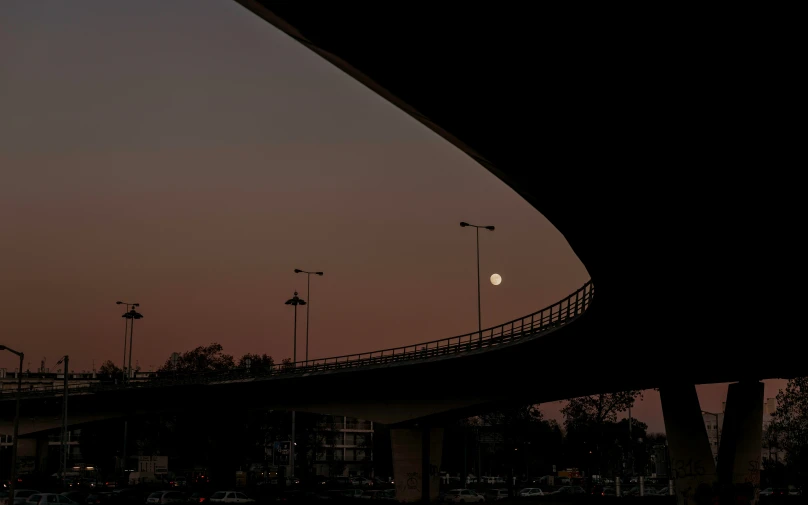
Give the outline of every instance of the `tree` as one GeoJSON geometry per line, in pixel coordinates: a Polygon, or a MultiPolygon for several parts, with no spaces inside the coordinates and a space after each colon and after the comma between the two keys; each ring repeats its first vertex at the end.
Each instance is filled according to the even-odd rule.
{"type": "Polygon", "coordinates": [[[562,436],[560,428],[556,422],[545,420],[537,405],[521,405],[502,409],[481,415],[478,420],[480,433],[487,439],[487,462],[483,462],[483,468],[489,468],[495,472],[506,475],[513,471],[515,475],[522,475],[526,477],[545,474],[550,472],[553,464],[558,464],[562,442],[562,436]]]}
{"type": "Polygon", "coordinates": [[[108,377],[109,379],[120,380],[123,378],[123,370],[119,368],[110,360],[106,360],[101,366],[98,370],[98,375],[103,377],[104,376],[108,377]]]}
{"type": "Polygon", "coordinates": [[[569,461],[586,461],[591,470],[603,475],[604,470],[620,472],[623,459],[633,445],[630,440],[620,438],[629,436],[627,421],[624,429],[617,422],[617,415],[631,408],[637,399],[642,397],[642,391],[626,391],[624,392],[592,395],[571,399],[561,412],[564,416],[564,424],[566,431],[566,455],[569,461]]]}
{"type": "Polygon", "coordinates": [[[222,345],[217,343],[213,343],[205,347],[200,346],[192,350],[180,354],[176,361],[176,369],[170,356],[166,361],[164,365],[157,371],[162,372],[175,371],[179,373],[188,373],[214,371],[219,371],[233,368],[235,364],[233,356],[224,353],[222,345]]]}
{"type": "Polygon", "coordinates": [[[633,406],[637,398],[642,399],[642,391],[626,391],[616,393],[600,394],[580,397],[571,399],[561,412],[564,416],[564,425],[568,429],[577,425],[602,425],[607,422],[617,422],[617,414],[627,410],[633,406]]]}
{"type": "Polygon", "coordinates": [[[789,380],[785,389],[780,391],[777,396],[777,409],[773,416],[766,438],[769,445],[785,451],[787,471],[796,481],[804,483],[808,480],[808,440],[808,377],[798,377],[789,380]]]}
{"type": "Polygon", "coordinates": [[[249,367],[251,370],[262,371],[271,371],[274,365],[274,361],[273,357],[263,353],[262,355],[247,353],[240,358],[238,362],[238,368],[247,368],[247,360],[249,360],[249,367]]]}

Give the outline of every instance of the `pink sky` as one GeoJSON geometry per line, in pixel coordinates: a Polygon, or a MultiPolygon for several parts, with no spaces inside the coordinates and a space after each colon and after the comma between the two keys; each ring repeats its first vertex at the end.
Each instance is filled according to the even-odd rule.
{"type": "MultiPolygon", "coordinates": [[[[144,370],[160,366],[172,352],[220,341],[228,353],[265,352],[279,359],[292,356],[292,313],[283,303],[297,289],[305,296],[305,277],[293,274],[293,268],[326,271],[325,277],[312,279],[311,357],[320,357],[392,347],[476,330],[476,280],[473,230],[458,227],[460,220],[498,227],[481,235],[483,325],[493,325],[535,311],[567,295],[590,278],[562,236],[546,219],[488,172],[403,113],[236,4],[211,0],[116,2],[89,0],[79,3],[1,3],[4,29],[0,36],[0,94],[5,97],[0,133],[0,328],[4,344],[24,351],[31,368],[52,367],[61,355],[69,352],[74,370],[89,369],[108,359],[121,363],[123,322],[116,300],[138,301],[145,318],[135,326],[134,357],[144,370]],[[485,280],[496,271],[504,281],[496,288],[485,280]]],[[[658,397],[650,391],[633,414],[661,431],[658,397]]],[[[700,391],[704,409],[719,409],[726,386],[704,386],[700,391]]],[[[13,357],[0,354],[0,367],[15,368],[13,357]]],[[[298,357],[302,358],[303,316],[301,312],[298,357]]],[[[771,382],[766,393],[772,397],[777,383],[771,382]]]]}

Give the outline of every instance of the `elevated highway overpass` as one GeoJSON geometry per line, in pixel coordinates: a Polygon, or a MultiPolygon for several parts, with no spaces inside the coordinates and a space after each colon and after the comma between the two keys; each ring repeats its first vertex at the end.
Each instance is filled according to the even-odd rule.
{"type": "MultiPolygon", "coordinates": [[[[759,431],[755,434],[760,379],[805,375],[808,365],[796,352],[766,352],[764,341],[787,343],[792,318],[800,309],[793,279],[800,262],[797,245],[800,210],[777,166],[784,136],[775,136],[776,110],[783,110],[789,93],[783,73],[747,51],[742,59],[728,49],[709,59],[711,42],[687,38],[650,20],[642,26],[598,12],[531,4],[499,11],[490,5],[400,4],[323,3],[314,9],[299,2],[237,1],[362,83],[475,159],[536,208],[564,235],[589,272],[598,292],[586,308],[564,324],[482,349],[458,343],[459,352],[441,355],[437,349],[418,358],[369,362],[362,366],[335,367],[246,379],[175,385],[188,401],[234,390],[267,398],[267,404],[356,416],[401,425],[437,426],[441,415],[462,415],[502,402],[541,402],[600,392],[660,387],[673,461],[711,459],[694,389],[695,384],[740,381],[730,391],[721,468],[676,477],[681,502],[698,485],[722,474],[722,480],[755,479],[738,472],[744,457],[759,460],[759,431]],[[459,387],[444,387],[441,377],[463,377],[459,387]],[[763,74],[779,87],[774,90],[749,75],[763,74]],[[369,391],[365,399],[348,392],[359,386],[369,391]],[[763,202],[775,194],[777,203],[763,202]],[[645,359],[629,359],[640,352],[645,359]]],[[[166,408],[179,396],[144,388],[122,391],[98,391],[76,397],[73,405],[86,411],[108,409],[111,415],[133,407],[166,408]]],[[[25,411],[52,408],[57,398],[27,398],[25,411]]],[[[429,430],[423,432],[421,476],[430,470],[429,430]]],[[[9,423],[10,402],[0,401],[3,422],[9,423]]],[[[396,469],[413,468],[413,459],[402,458],[396,469]]]]}

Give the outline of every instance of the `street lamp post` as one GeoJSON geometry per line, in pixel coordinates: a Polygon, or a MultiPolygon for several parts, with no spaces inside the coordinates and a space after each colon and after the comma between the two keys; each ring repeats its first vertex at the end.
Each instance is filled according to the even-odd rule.
{"type": "MultiPolygon", "coordinates": [[[[285,302],[285,304],[294,306],[293,353],[293,361],[292,365],[296,367],[296,350],[297,346],[296,341],[296,337],[297,319],[296,314],[298,305],[306,305],[306,302],[299,297],[296,290],[293,297],[285,302]]],[[[295,429],[296,413],[293,409],[292,414],[291,441],[290,446],[290,464],[292,481],[294,484],[295,474],[295,429]]]]}
{"type": "MultiPolygon", "coordinates": [[[[127,353],[126,349],[129,320],[130,319],[125,319],[125,330],[124,339],[122,368],[124,373],[123,372],[122,381],[126,374],[126,357],[127,353]]],[[[124,304],[126,307],[126,312],[129,312],[131,308],[138,307],[140,303],[133,303],[118,301],[115,303],[118,305],[124,304]]]]}
{"type": "Polygon", "coordinates": [[[64,374],[63,397],[63,410],[62,429],[61,452],[60,464],[61,468],[61,476],[62,484],[66,489],[66,474],[68,458],[68,430],[67,426],[68,404],[68,397],[69,385],[68,381],[69,365],[69,356],[65,354],[56,364],[58,365],[64,362],[64,374]]]}
{"type": "Polygon", "coordinates": [[[129,329],[129,354],[128,361],[127,378],[127,382],[129,382],[129,377],[132,373],[132,361],[133,339],[133,329],[135,320],[143,318],[143,315],[137,312],[133,307],[132,309],[122,315],[122,317],[126,319],[131,321],[129,329]]]}
{"type": "MultiPolygon", "coordinates": [[[[128,367],[125,371],[125,382],[129,383],[128,376],[131,372],[132,351],[133,343],[133,333],[134,321],[143,317],[143,315],[137,312],[134,307],[139,306],[139,304],[127,304],[127,309],[132,308],[126,312],[121,316],[127,321],[131,320],[129,327],[129,335],[130,339],[129,344],[129,358],[128,367]]],[[[126,471],[128,432],[128,420],[125,419],[124,424],[124,437],[123,450],[121,456],[121,468],[124,475],[126,471]]],[[[120,304],[124,302],[117,302],[120,304]]]]}
{"type": "Polygon", "coordinates": [[[307,276],[307,296],[309,303],[306,309],[306,334],[305,357],[305,361],[308,362],[309,336],[309,326],[310,304],[310,276],[313,274],[320,276],[324,276],[322,271],[316,272],[305,271],[300,269],[295,269],[294,272],[297,273],[305,273],[307,276]]]}
{"type": "Polygon", "coordinates": [[[4,345],[0,345],[0,351],[6,350],[18,356],[19,358],[19,367],[17,375],[17,393],[15,411],[15,416],[13,429],[11,473],[11,479],[9,493],[9,503],[13,503],[15,495],[17,480],[18,439],[22,388],[22,369],[24,365],[24,353],[12,349],[4,345]]]}
{"type": "Polygon", "coordinates": [[[474,227],[476,231],[476,254],[477,258],[478,302],[478,330],[480,333],[480,340],[482,340],[481,310],[481,296],[480,273],[479,237],[479,232],[480,228],[492,231],[496,230],[494,226],[483,226],[473,225],[466,222],[461,222],[460,227],[474,227]]]}

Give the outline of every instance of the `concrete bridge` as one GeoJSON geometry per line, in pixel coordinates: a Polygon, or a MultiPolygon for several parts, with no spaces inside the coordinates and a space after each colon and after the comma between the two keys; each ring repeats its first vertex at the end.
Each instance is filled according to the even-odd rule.
{"type": "MultiPolygon", "coordinates": [[[[786,344],[793,316],[802,310],[793,279],[803,260],[798,257],[799,197],[789,194],[788,174],[779,174],[775,160],[790,136],[776,131],[781,122],[774,111],[787,110],[792,94],[785,77],[746,52],[735,61],[732,48],[722,47],[721,58],[707,61],[711,42],[695,43],[648,20],[640,28],[631,17],[551,4],[531,4],[499,10],[489,5],[384,5],[384,9],[360,3],[323,3],[315,9],[300,3],[238,0],[242,5],[338,67],[472,157],[542,213],[564,235],[589,272],[598,292],[562,324],[509,330],[513,340],[474,349],[475,340],[426,349],[422,359],[414,349],[406,359],[374,354],[345,368],[325,363],[293,368],[292,372],[153,388],[89,391],[71,402],[79,412],[133,412],[132,404],[151,409],[176,407],[176,395],[160,393],[180,389],[189,401],[214,394],[255,394],[273,405],[363,417],[400,426],[393,433],[395,473],[417,475],[418,490],[399,488],[399,498],[412,500],[436,494],[441,416],[460,416],[501,403],[541,402],[600,392],[659,387],[680,504],[692,499],[700,484],[758,482],[763,395],[761,379],[805,375],[808,367],[798,353],[767,351],[762,341],[786,344]],[[694,385],[731,381],[718,467],[714,466],[694,385]],[[463,386],[449,391],[434,387],[438,376],[463,377],[463,386]],[[349,394],[352,385],[369,389],[366,399],[349,394]],[[763,74],[771,85],[753,79],[763,74]],[[762,202],[775,193],[777,203],[762,202]],[[640,352],[645,359],[627,359],[640,352]]],[[[25,402],[24,412],[53,412],[59,399],[33,396],[25,402]]],[[[1,401],[0,411],[6,424],[11,403],[1,401]]]]}

